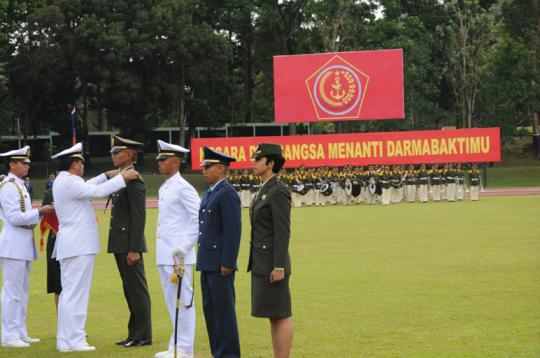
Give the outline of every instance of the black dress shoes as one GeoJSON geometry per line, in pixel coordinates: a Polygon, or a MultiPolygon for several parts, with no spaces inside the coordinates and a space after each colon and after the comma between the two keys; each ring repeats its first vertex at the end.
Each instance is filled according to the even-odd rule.
{"type": "Polygon", "coordinates": [[[152,345],[152,341],[151,339],[141,340],[133,339],[124,345],[125,348],[140,347],[145,346],[152,345]]]}
{"type": "Polygon", "coordinates": [[[115,344],[121,346],[125,345],[133,340],[133,338],[129,337],[121,341],[116,342],[115,344]]]}

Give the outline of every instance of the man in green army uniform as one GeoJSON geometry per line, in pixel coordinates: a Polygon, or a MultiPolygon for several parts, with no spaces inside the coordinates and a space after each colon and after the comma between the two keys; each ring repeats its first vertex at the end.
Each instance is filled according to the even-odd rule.
{"type": "Polygon", "coordinates": [[[430,179],[430,177],[425,164],[421,164],[420,170],[419,170],[417,175],[418,189],[418,194],[420,202],[425,203],[427,203],[428,199],[428,186],[430,179]]]}
{"type": "MultiPolygon", "coordinates": [[[[147,251],[144,234],[146,214],[145,207],[145,185],[141,177],[128,183],[126,187],[111,195],[110,199],[112,204],[108,248],[108,252],[114,254],[118,269],[122,280],[124,293],[130,312],[127,338],[116,343],[127,348],[151,345],[152,341],[151,316],[151,303],[145,273],[143,257],[142,253],[147,251]]],[[[142,149],[143,144],[113,135],[111,153],[113,162],[120,172],[132,168],[137,159],[137,151],[142,149]]]]}
{"type": "Polygon", "coordinates": [[[473,163],[471,168],[469,172],[469,181],[470,195],[470,199],[473,201],[478,201],[479,195],[479,188],[481,188],[481,180],[480,173],[479,171],[476,163],[473,163]]]}
{"type": "Polygon", "coordinates": [[[391,201],[391,188],[392,173],[389,166],[384,166],[383,172],[381,178],[380,182],[381,180],[382,191],[381,200],[383,205],[389,205],[391,201]]]}

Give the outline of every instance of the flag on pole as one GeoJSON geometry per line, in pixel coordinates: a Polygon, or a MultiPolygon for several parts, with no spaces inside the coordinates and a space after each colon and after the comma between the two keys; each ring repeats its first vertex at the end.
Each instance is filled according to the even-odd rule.
{"type": "Polygon", "coordinates": [[[72,108],[71,114],[70,116],[71,120],[72,134],[72,145],[74,145],[77,143],[76,132],[77,115],[77,111],[75,105],[72,108]]]}
{"type": "Polygon", "coordinates": [[[44,239],[48,232],[48,231],[52,231],[56,237],[59,229],[59,224],[58,219],[55,213],[51,213],[53,214],[44,215],[41,220],[40,223],[40,251],[43,251],[44,247],[44,239]]]}

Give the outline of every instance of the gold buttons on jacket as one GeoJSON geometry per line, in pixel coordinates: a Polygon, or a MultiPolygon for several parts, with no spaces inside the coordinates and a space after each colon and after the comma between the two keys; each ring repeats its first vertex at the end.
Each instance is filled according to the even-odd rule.
{"type": "Polygon", "coordinates": [[[202,220],[201,219],[200,224],[203,224],[205,222],[202,220]]]}
{"type": "Polygon", "coordinates": [[[263,245],[262,248],[265,249],[266,249],[266,245],[263,245]]]}

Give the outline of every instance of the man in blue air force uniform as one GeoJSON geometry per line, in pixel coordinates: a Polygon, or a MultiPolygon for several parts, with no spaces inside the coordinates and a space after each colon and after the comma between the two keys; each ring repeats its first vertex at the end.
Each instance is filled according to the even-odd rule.
{"type": "Polygon", "coordinates": [[[201,284],[203,303],[203,308],[210,344],[212,356],[216,358],[227,358],[240,357],[240,344],[235,309],[235,297],[234,280],[241,235],[241,209],[239,197],[235,190],[225,178],[229,166],[235,159],[223,153],[204,147],[204,159],[202,163],[204,180],[211,186],[202,199],[199,214],[199,233],[198,242],[197,271],[201,271],[201,284]]]}

